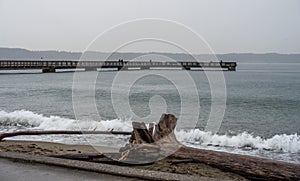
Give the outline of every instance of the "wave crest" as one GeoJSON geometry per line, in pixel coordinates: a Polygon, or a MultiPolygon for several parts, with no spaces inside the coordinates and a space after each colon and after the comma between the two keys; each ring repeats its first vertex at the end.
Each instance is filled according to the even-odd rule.
{"type": "Polygon", "coordinates": [[[108,121],[101,120],[97,121],[91,120],[79,120],[64,118],[57,116],[51,116],[47,117],[42,114],[35,113],[30,111],[23,110],[19,110],[11,112],[7,112],[0,109],[0,126],[14,126],[24,128],[47,130],[91,130],[89,129],[98,130],[112,130],[110,129],[126,131],[131,130],[131,123],[127,120],[124,121],[120,119],[106,120],[108,121]]]}
{"type": "Polygon", "coordinates": [[[274,135],[273,137],[265,139],[259,136],[255,136],[246,132],[235,135],[223,134],[225,135],[213,134],[210,132],[205,132],[198,129],[193,130],[180,130],[176,132],[177,139],[182,142],[184,142],[195,145],[210,146],[232,147],[239,148],[243,148],[260,149],[277,151],[281,152],[298,153],[300,152],[300,136],[296,134],[286,135],[288,134],[274,135]]]}

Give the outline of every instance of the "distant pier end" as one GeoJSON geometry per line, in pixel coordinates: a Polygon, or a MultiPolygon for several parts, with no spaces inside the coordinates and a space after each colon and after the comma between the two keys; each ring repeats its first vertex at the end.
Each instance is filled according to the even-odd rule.
{"type": "Polygon", "coordinates": [[[36,60],[0,60],[0,70],[7,70],[38,69],[42,69],[42,73],[48,73],[55,72],[56,69],[75,69],[77,68],[84,69],[87,71],[96,71],[98,68],[105,69],[128,70],[132,68],[138,68],[141,70],[145,70],[153,68],[181,68],[185,70],[197,69],[198,70],[204,70],[207,68],[213,68],[213,70],[221,70],[236,71],[237,63],[235,62],[194,62],[196,61],[190,62],[173,62],[167,61],[169,62],[139,61],[95,61],[58,61],[36,60]]]}

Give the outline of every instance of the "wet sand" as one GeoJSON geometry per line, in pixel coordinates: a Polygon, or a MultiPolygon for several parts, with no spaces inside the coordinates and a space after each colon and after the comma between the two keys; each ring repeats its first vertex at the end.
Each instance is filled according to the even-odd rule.
{"type": "MultiPolygon", "coordinates": [[[[57,143],[30,141],[17,141],[8,140],[0,142],[0,152],[14,152],[27,154],[38,155],[45,155],[68,154],[76,154],[80,153],[89,154],[112,152],[119,152],[115,148],[105,147],[98,147],[95,149],[94,147],[87,145],[69,145],[57,143]]],[[[151,170],[164,172],[193,175],[205,177],[222,179],[229,180],[246,180],[245,178],[236,174],[228,172],[223,171],[205,164],[199,163],[180,163],[176,164],[172,163],[170,159],[167,158],[156,162],[154,164],[142,166],[129,166],[133,168],[151,170]]]]}

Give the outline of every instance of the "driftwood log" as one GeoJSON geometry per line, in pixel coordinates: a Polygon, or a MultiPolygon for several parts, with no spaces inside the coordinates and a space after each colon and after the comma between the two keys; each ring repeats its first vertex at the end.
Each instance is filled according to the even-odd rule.
{"type": "Polygon", "coordinates": [[[30,130],[32,131],[19,131],[7,133],[4,133],[0,134],[0,141],[4,139],[4,138],[17,136],[26,135],[39,135],[56,134],[104,134],[127,135],[131,135],[131,132],[119,131],[112,131],[114,130],[108,131],[81,131],[63,130],[58,130],[40,131],[36,131],[30,130]]]}
{"type": "Polygon", "coordinates": [[[176,159],[191,159],[195,162],[204,163],[216,168],[226,171],[238,174],[248,179],[253,180],[295,180],[300,181],[300,165],[278,161],[267,159],[250,156],[234,154],[222,152],[207,150],[203,150],[184,146],[170,156],[176,159]]]}

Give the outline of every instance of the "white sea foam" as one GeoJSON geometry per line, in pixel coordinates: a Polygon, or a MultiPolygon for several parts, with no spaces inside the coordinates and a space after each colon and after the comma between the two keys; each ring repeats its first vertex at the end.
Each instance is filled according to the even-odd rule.
{"type": "Polygon", "coordinates": [[[82,130],[80,129],[87,130],[93,129],[98,130],[112,130],[110,129],[128,131],[132,130],[130,121],[124,121],[120,119],[116,119],[104,121],[82,120],[76,120],[67,118],[63,118],[58,116],[50,116],[48,117],[41,114],[35,113],[30,111],[22,110],[15,111],[11,112],[7,112],[2,110],[0,112],[0,126],[14,126],[26,128],[46,130],[82,130]]]}
{"type": "MultiPolygon", "coordinates": [[[[273,137],[265,139],[259,136],[255,136],[245,132],[240,134],[234,135],[229,134],[225,135],[214,134],[196,129],[191,130],[177,130],[176,133],[177,139],[183,143],[188,144],[204,146],[212,146],[225,147],[242,148],[259,149],[276,151],[290,153],[300,153],[300,135],[295,134],[287,135],[288,134],[274,135],[273,137]]],[[[57,116],[49,116],[49,117],[29,111],[21,110],[11,112],[1,111],[0,109],[0,132],[4,131],[1,127],[19,127],[29,129],[54,130],[76,130],[80,129],[89,130],[111,130],[111,129],[123,131],[131,131],[132,129],[130,120],[123,120],[119,119],[95,121],[87,121],[64,118],[57,116]]]]}
{"type": "Polygon", "coordinates": [[[265,139],[259,136],[255,136],[251,134],[244,132],[240,134],[234,135],[226,135],[213,134],[209,132],[205,132],[197,129],[193,130],[185,131],[187,130],[181,130],[176,132],[177,139],[182,142],[185,142],[190,144],[206,146],[219,146],[224,147],[245,148],[260,149],[276,151],[283,152],[296,153],[300,153],[300,136],[296,134],[286,135],[288,134],[274,135],[273,137],[265,139]]]}

